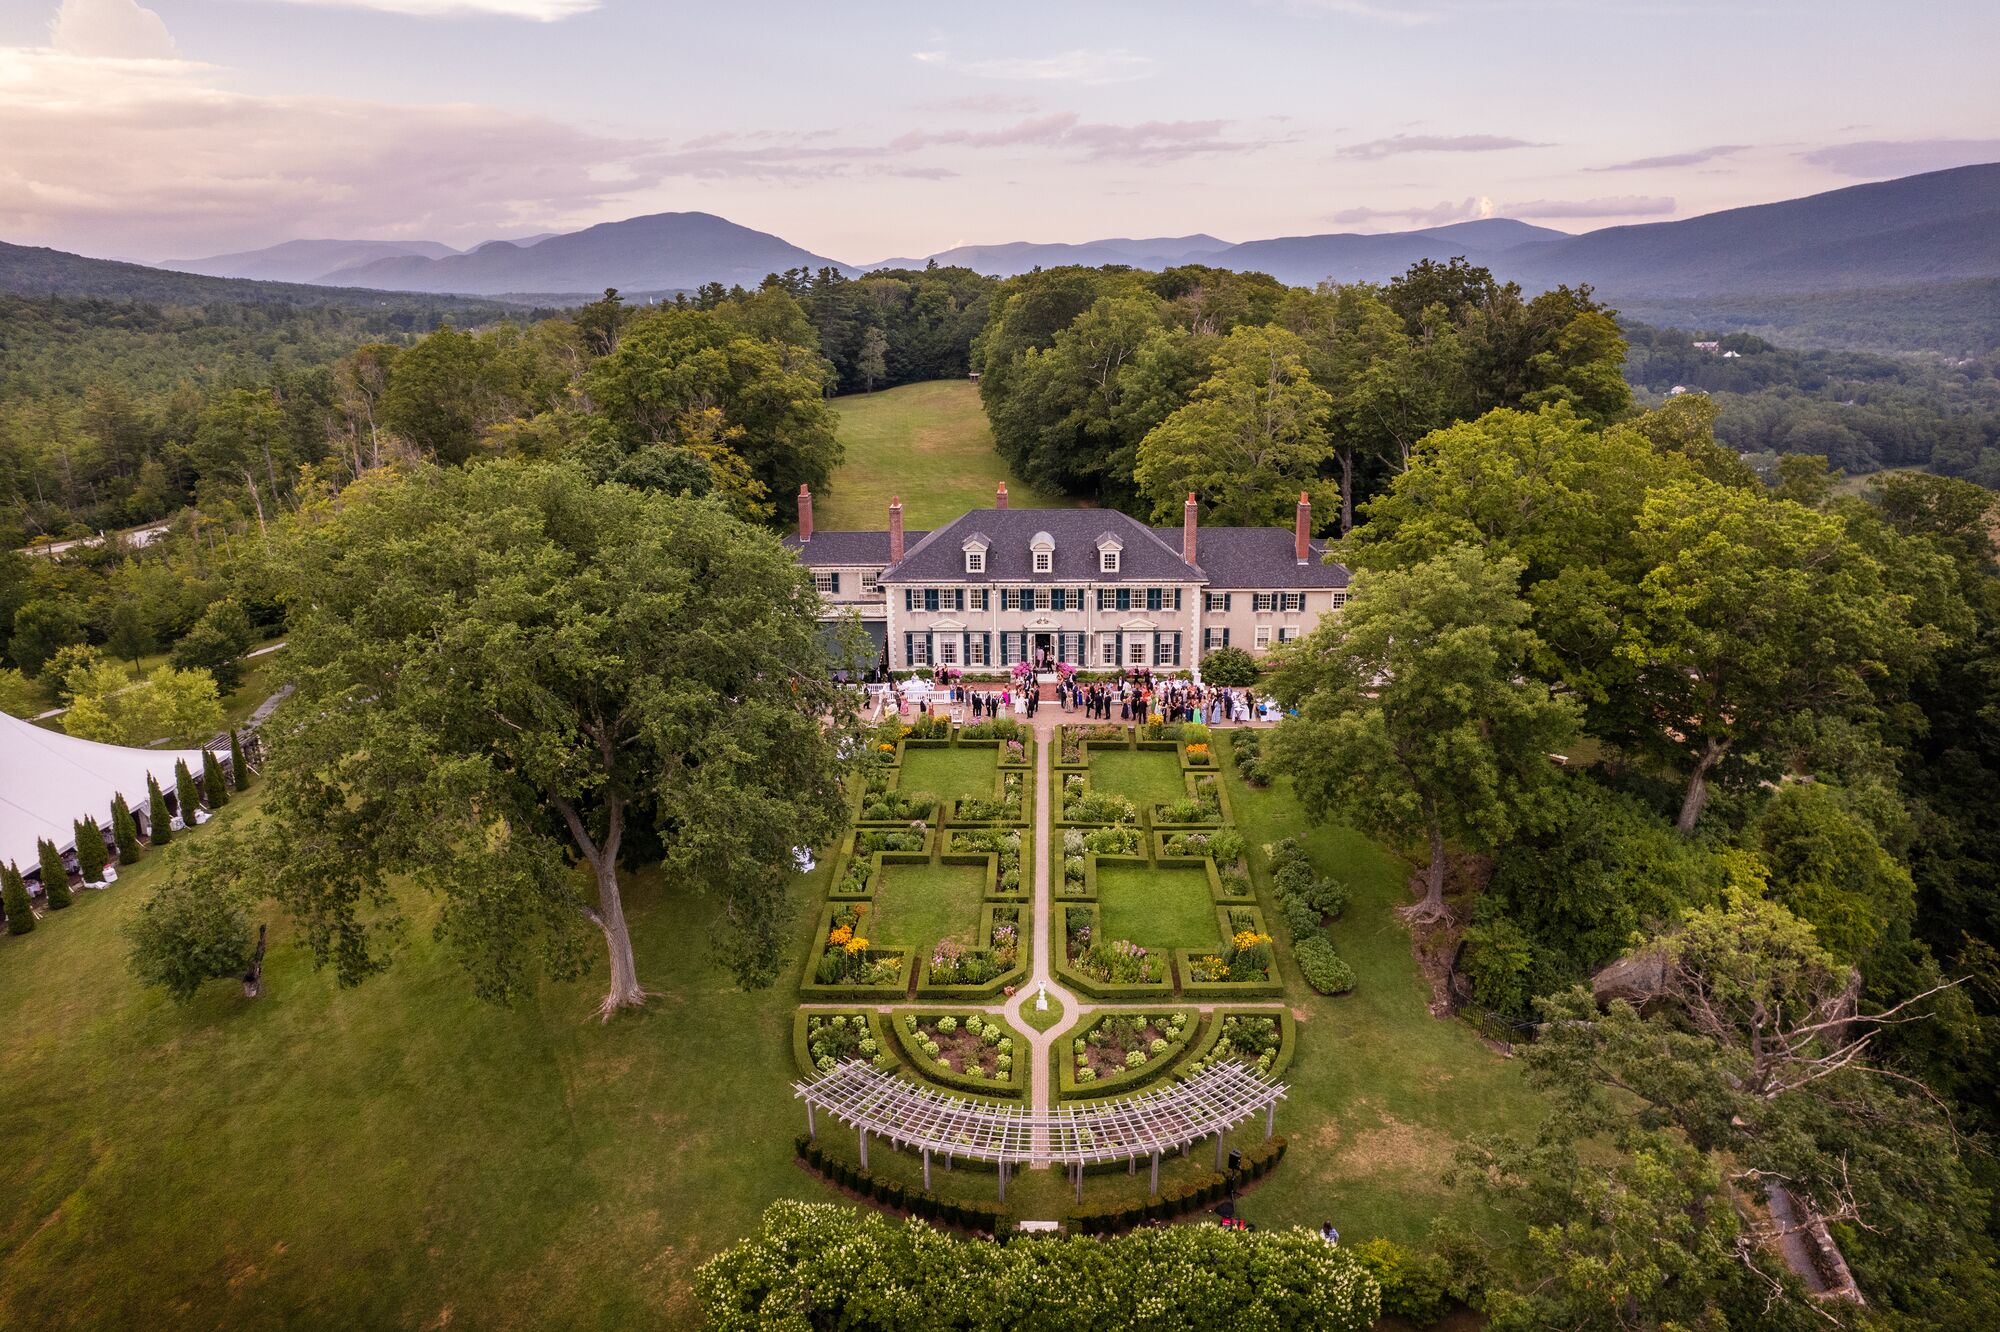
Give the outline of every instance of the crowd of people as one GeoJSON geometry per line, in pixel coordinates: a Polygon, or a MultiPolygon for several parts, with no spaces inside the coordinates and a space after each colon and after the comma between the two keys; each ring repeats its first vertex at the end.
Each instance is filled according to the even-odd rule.
{"type": "Polygon", "coordinates": [[[912,699],[907,692],[888,691],[883,696],[884,711],[890,706],[890,693],[895,693],[895,708],[904,715],[964,709],[969,722],[1009,715],[1025,720],[1033,720],[1046,698],[1052,698],[1064,712],[1078,713],[1092,720],[1199,722],[1215,725],[1271,719],[1275,705],[1252,689],[1204,685],[1189,679],[1157,678],[1144,669],[1134,669],[1114,680],[1083,682],[1071,673],[1053,683],[1015,682],[1000,684],[966,682],[947,667],[932,672],[930,693],[912,699]]]}

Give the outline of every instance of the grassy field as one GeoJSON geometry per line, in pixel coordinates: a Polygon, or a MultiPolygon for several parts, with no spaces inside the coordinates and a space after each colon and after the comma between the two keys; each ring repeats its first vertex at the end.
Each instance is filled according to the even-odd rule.
{"type": "Polygon", "coordinates": [[[1126,865],[1100,865],[1097,876],[1102,929],[1107,939],[1132,941],[1154,950],[1177,948],[1213,949],[1221,945],[1214,908],[1204,873],[1126,865]]]}
{"type": "MultiPolygon", "coordinates": [[[[137,987],[125,970],[121,930],[160,871],[152,857],[107,891],[86,893],[30,936],[0,942],[0,1205],[0,1328],[596,1328],[694,1325],[691,1273],[701,1260],[748,1230],[769,1200],[831,1196],[790,1159],[803,1119],[789,1091],[794,990],[738,991],[708,954],[714,905],[647,872],[628,881],[627,900],[648,1009],[603,1026],[594,1019],[603,963],[575,982],[548,982],[512,1010],[482,1004],[430,930],[434,915],[419,899],[390,971],[348,991],[312,969],[275,913],[265,999],[247,1003],[233,984],[215,983],[184,1009],[137,987]]],[[[1335,1220],[1347,1236],[1420,1237],[1440,1212],[1490,1225],[1471,1198],[1442,1189],[1437,1172],[1468,1134],[1529,1126],[1537,1110],[1512,1065],[1458,1024],[1432,1019],[1399,921],[1405,867],[1350,831],[1328,827],[1309,836],[1314,856],[1353,887],[1353,904],[1332,935],[1360,978],[1352,996],[1315,999],[1286,961],[1302,1045],[1277,1122],[1296,1144],[1283,1167],[1244,1200],[1242,1213],[1263,1226],[1335,1220]]],[[[1301,826],[1290,795],[1233,788],[1231,798],[1253,845],[1301,826]]],[[[1030,1172],[1009,1187],[1022,1215],[1060,1215],[1069,1194],[1059,1174],[1030,1172]]],[[[961,1171],[938,1181],[948,1195],[991,1198],[992,1176],[961,1171]]],[[[1093,1199],[1144,1186],[1117,1173],[1090,1180],[1093,1199]]],[[[255,815],[255,791],[220,814],[220,826],[255,815]]],[[[1167,1182],[1204,1167],[1200,1153],[1167,1162],[1167,1182]]],[[[877,1162],[914,1177],[917,1164],[878,1147],[877,1162]]],[[[814,901],[833,858],[825,856],[799,898],[814,901]]],[[[801,912],[793,927],[800,957],[816,924],[801,912]]]]}
{"type": "Polygon", "coordinates": [[[992,507],[999,482],[1007,481],[1011,507],[1031,508],[1061,505],[1069,501],[1036,496],[997,455],[976,387],[967,381],[951,380],[907,385],[870,394],[845,396],[834,401],[846,458],[822,496],[815,496],[815,525],[826,530],[880,530],[886,526],[889,498],[900,495],[909,530],[928,530],[959,516],[969,508],[992,507]]]}
{"type": "Polygon", "coordinates": [[[1090,784],[1093,789],[1124,796],[1142,810],[1149,804],[1180,800],[1187,795],[1178,759],[1173,753],[1142,751],[1109,751],[1092,755],[1090,761],[1090,784]]]}
{"type": "Polygon", "coordinates": [[[978,925],[986,872],[977,866],[929,864],[894,864],[884,866],[874,905],[861,930],[881,943],[928,949],[940,939],[954,936],[969,943],[978,925]]]}
{"type": "Polygon", "coordinates": [[[998,769],[996,751],[989,749],[943,749],[939,750],[909,750],[904,756],[899,789],[906,793],[924,792],[943,800],[968,797],[987,798],[993,796],[998,769]]]}

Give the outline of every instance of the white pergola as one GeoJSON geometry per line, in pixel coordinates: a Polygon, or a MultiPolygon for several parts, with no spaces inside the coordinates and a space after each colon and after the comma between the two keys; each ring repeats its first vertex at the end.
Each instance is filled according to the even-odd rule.
{"type": "Polygon", "coordinates": [[[1286,1096],[1287,1085],[1267,1080],[1241,1062],[1215,1062],[1186,1080],[1123,1099],[1064,1106],[1045,1113],[952,1095],[880,1070],[864,1060],[848,1060],[813,1080],[794,1083],[795,1097],[805,1101],[809,1134],[817,1138],[816,1109],[858,1130],[861,1165],[866,1168],[871,1133],[922,1155],[925,1187],[930,1188],[933,1155],[943,1155],[947,1170],[955,1157],[996,1163],[1002,1201],[1011,1165],[1061,1163],[1069,1168],[1079,1202],[1085,1165],[1125,1158],[1131,1171],[1142,1156],[1150,1158],[1151,1192],[1157,1196],[1161,1155],[1214,1136],[1218,1171],[1223,1165],[1224,1134],[1262,1110],[1267,1140],[1274,1132],[1276,1103],[1286,1096]]]}

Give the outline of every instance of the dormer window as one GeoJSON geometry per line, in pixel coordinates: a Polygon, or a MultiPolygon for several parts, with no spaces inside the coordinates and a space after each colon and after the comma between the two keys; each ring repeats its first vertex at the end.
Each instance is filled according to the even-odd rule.
{"type": "Polygon", "coordinates": [[[1054,542],[1050,534],[1044,531],[1036,534],[1030,544],[1032,555],[1032,568],[1035,573],[1042,574],[1052,573],[1054,542]]]}
{"type": "Polygon", "coordinates": [[[1122,544],[1114,534],[1107,530],[1098,537],[1096,543],[1100,559],[1100,573],[1119,573],[1122,544]]]}
{"type": "Polygon", "coordinates": [[[965,561],[964,568],[968,574],[983,574],[986,570],[986,557],[991,543],[983,532],[973,532],[964,542],[962,546],[965,561]]]}

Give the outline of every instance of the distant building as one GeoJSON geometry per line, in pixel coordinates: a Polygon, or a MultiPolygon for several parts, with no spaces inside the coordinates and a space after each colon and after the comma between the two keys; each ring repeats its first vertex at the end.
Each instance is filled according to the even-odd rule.
{"type": "Polygon", "coordinates": [[[1669,389],[1668,396],[1678,396],[1687,393],[1688,389],[1683,385],[1676,384],[1669,389]]]}
{"type": "Polygon", "coordinates": [[[1196,499],[1189,495],[1181,528],[1152,528],[1118,511],[1094,509],[1011,510],[1002,483],[993,509],[972,510],[933,532],[904,532],[900,500],[890,501],[887,531],[815,532],[810,492],[800,490],[798,532],[785,542],[812,572],[829,622],[854,613],[875,643],[881,665],[895,672],[943,667],[998,673],[1025,661],[1044,671],[1060,663],[1099,671],[1142,666],[1169,671],[1197,666],[1205,653],[1229,645],[1259,653],[1311,631],[1322,615],[1343,608],[1348,597],[1349,570],[1323,561],[1326,544],[1311,537],[1311,504],[1301,493],[1294,528],[1198,527],[1196,499]]]}
{"type": "Polygon", "coordinates": [[[1740,358],[1741,353],[1734,350],[1731,350],[1720,353],[1724,359],[1729,359],[1740,358]]]}
{"type": "Polygon", "coordinates": [[[1692,345],[1695,350],[1713,354],[1720,350],[1719,341],[1711,340],[1705,341],[1694,341],[1692,345]]]}

